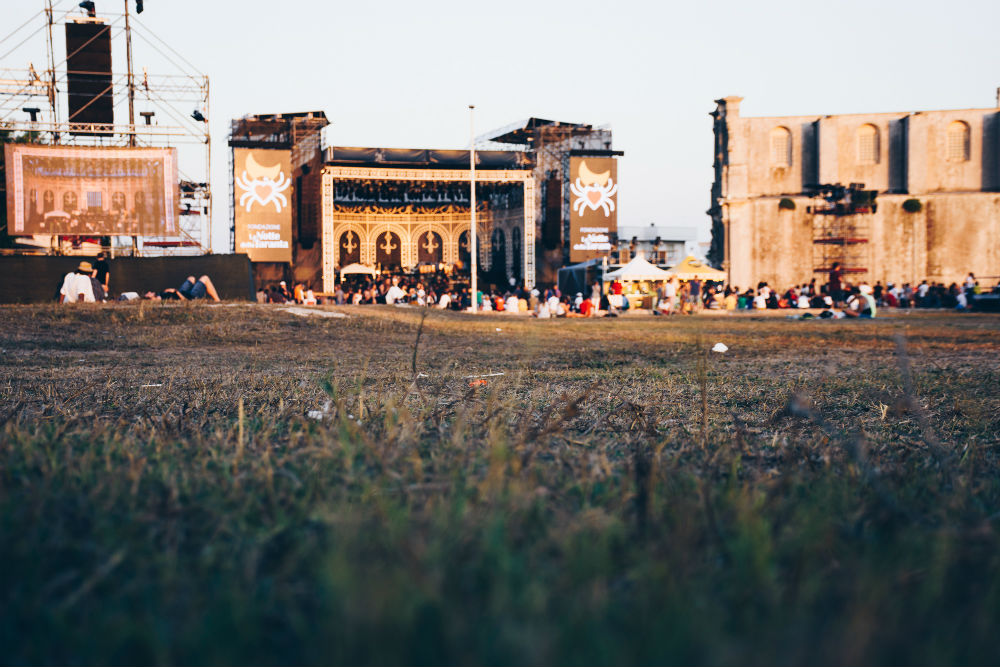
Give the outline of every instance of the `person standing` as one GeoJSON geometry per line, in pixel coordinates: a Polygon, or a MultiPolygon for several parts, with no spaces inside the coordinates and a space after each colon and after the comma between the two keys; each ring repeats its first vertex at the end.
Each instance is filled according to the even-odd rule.
{"type": "Polygon", "coordinates": [[[835,305],[840,303],[843,299],[842,286],[842,279],[844,271],[839,262],[834,262],[829,272],[828,281],[828,291],[835,305]]]}
{"type": "Polygon", "coordinates": [[[693,312],[697,312],[700,310],[701,302],[701,281],[696,277],[689,282],[689,295],[691,307],[693,312]]]}
{"type": "Polygon", "coordinates": [[[96,279],[100,284],[105,295],[110,296],[109,286],[110,274],[110,265],[108,259],[108,253],[102,250],[98,255],[94,268],[96,272],[96,279]]]}

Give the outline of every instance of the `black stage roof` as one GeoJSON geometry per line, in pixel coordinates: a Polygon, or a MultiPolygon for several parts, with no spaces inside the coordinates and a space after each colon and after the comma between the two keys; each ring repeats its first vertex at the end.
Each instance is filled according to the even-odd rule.
{"type": "Polygon", "coordinates": [[[527,144],[537,134],[547,130],[569,135],[588,134],[594,131],[593,125],[557,121],[532,117],[485,134],[476,139],[509,144],[527,144]]]}
{"type": "MultiPolygon", "coordinates": [[[[394,148],[359,147],[345,147],[335,146],[326,148],[325,164],[332,166],[366,167],[373,168],[442,169],[469,169],[469,150],[404,149],[394,148]]],[[[534,154],[522,151],[476,151],[476,168],[486,170],[529,169],[534,166],[534,154]]]]}

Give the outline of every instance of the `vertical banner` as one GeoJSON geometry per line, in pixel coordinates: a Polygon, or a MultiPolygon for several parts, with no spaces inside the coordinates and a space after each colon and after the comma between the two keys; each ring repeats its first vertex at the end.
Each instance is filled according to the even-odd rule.
{"type": "Polygon", "coordinates": [[[289,204],[291,179],[290,150],[234,148],[234,170],[235,252],[247,254],[250,260],[256,262],[291,262],[292,220],[289,204]]]}
{"type": "Polygon", "coordinates": [[[584,157],[572,156],[570,160],[570,261],[576,263],[605,256],[611,251],[611,235],[617,232],[617,161],[612,157],[584,157]]]}

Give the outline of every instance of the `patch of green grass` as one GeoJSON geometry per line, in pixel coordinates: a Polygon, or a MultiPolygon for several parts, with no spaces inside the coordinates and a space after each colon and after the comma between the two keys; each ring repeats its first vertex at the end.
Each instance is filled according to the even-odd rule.
{"type": "Polygon", "coordinates": [[[808,323],[746,318],[679,318],[552,322],[432,313],[425,321],[412,372],[420,311],[373,307],[349,310],[349,320],[300,319],[273,309],[192,306],[86,308],[16,307],[0,309],[0,656],[4,663],[280,664],[945,663],[996,663],[1000,596],[997,355],[997,317],[906,317],[907,357],[898,358],[894,338],[904,322],[808,323]],[[503,371],[484,386],[470,386],[467,375],[503,371]],[[725,356],[704,353],[718,339],[731,348],[725,356]],[[913,388],[905,388],[904,362],[912,367],[913,388]]]}

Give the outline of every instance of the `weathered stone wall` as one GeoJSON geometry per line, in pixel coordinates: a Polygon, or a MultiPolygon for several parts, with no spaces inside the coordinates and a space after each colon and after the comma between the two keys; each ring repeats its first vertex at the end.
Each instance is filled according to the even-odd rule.
{"type": "MultiPolygon", "coordinates": [[[[936,194],[919,197],[923,209],[915,214],[904,211],[901,204],[911,195],[889,194],[879,196],[877,213],[860,217],[859,228],[865,229],[869,242],[861,250],[867,257],[867,281],[919,283],[923,279],[948,283],[961,281],[970,270],[978,276],[1000,276],[1000,193],[968,193],[964,194],[936,194]]],[[[806,283],[815,275],[823,282],[826,276],[814,274],[813,215],[806,210],[812,202],[808,197],[794,197],[795,210],[779,210],[777,197],[761,197],[729,205],[730,276],[732,284],[744,289],[763,281],[780,288],[806,283]]]]}
{"type": "Polygon", "coordinates": [[[860,183],[879,192],[877,213],[859,217],[859,228],[870,241],[861,250],[868,271],[865,280],[886,282],[959,281],[970,271],[983,276],[1000,276],[1000,108],[898,113],[744,118],[739,115],[740,97],[719,99],[715,115],[716,180],[712,189],[713,230],[725,236],[712,245],[721,248],[731,284],[745,288],[763,280],[780,287],[810,281],[817,264],[813,241],[814,216],[807,209],[815,203],[805,194],[806,186],[817,183],[860,183]],[[948,154],[948,128],[958,120],[969,127],[968,160],[948,154]],[[787,128],[792,140],[790,165],[776,165],[771,142],[772,133],[779,127],[787,128]],[[859,129],[868,124],[877,128],[877,160],[866,164],[860,159],[859,129]],[[923,208],[911,214],[902,209],[904,200],[918,198],[923,208]],[[794,211],[778,208],[782,197],[796,202],[794,211]]]}

